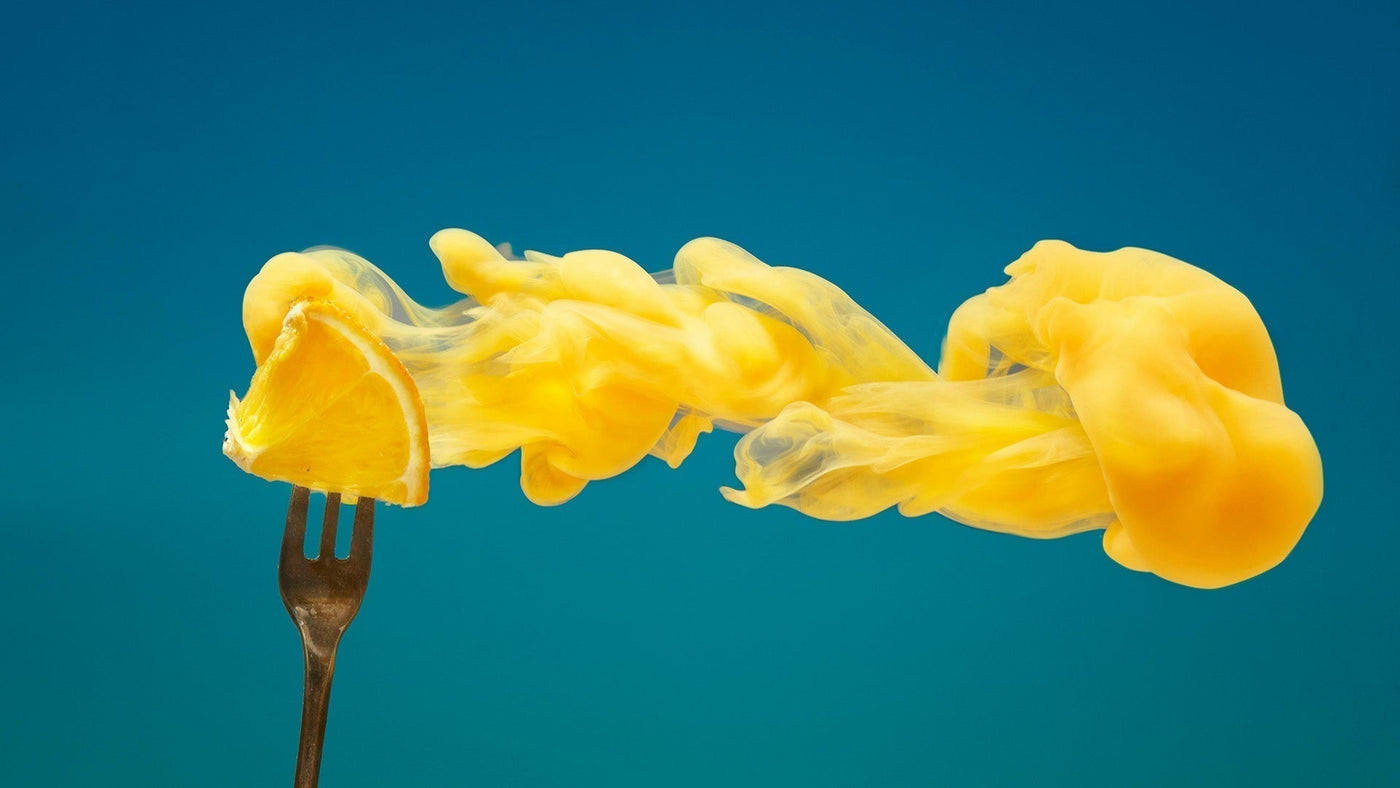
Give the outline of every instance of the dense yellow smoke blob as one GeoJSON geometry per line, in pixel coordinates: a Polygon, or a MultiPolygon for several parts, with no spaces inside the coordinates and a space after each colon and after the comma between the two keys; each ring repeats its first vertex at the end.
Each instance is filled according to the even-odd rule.
{"type": "Polygon", "coordinates": [[[876,382],[851,386],[825,404],[797,403],[743,438],[736,452],[745,492],[725,491],[730,499],[750,506],[781,503],[830,520],[860,518],[897,504],[907,516],[937,511],[969,525],[1032,537],[1051,537],[1105,527],[1104,549],[1118,563],[1194,587],[1219,587],[1257,575],[1285,558],[1321,503],[1322,469],[1316,446],[1300,418],[1284,406],[1276,357],[1264,326],[1245,296],[1206,272],[1156,252],[1130,248],[1097,255],[1060,242],[1042,242],[1006,269],[1012,281],[967,301],[953,314],[937,380],[876,382]]]}
{"type": "Polygon", "coordinates": [[[729,499],[751,507],[779,503],[825,519],[856,519],[896,505],[909,516],[937,511],[974,526],[1039,538],[1106,527],[1105,550],[1121,564],[1190,585],[1212,588],[1252,576],[1283,560],[1321,500],[1321,468],[1316,448],[1299,418],[1283,406],[1277,364],[1264,326],[1244,296],[1200,269],[1142,249],[1094,255],[1054,241],[1040,244],[1007,269],[1011,282],[968,301],[952,317],[940,374],[836,287],[804,270],[768,267],[734,245],[706,237],[681,248],[673,270],[651,276],[624,256],[600,250],[508,259],[481,238],[462,230],[444,230],[430,240],[449,284],[468,298],[444,309],[422,308],[368,261],[335,248],[280,255],[270,260],[245,293],[244,322],[258,363],[269,353],[290,303],[307,295],[333,301],[382,338],[412,373],[425,402],[434,465],[485,466],[521,449],[521,489],[537,504],[562,504],[591,481],[618,475],[650,453],[676,467],[714,424],[746,433],[735,452],[743,491],[724,490],[729,499]]]}

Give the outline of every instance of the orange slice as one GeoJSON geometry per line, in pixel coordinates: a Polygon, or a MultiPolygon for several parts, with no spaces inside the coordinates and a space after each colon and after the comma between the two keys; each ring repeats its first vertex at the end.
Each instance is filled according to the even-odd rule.
{"type": "Polygon", "coordinates": [[[223,452],[243,470],[264,479],[289,482],[319,491],[369,497],[406,506],[420,505],[427,499],[430,462],[427,424],[421,399],[413,379],[390,349],[346,312],[327,302],[306,298],[293,304],[268,357],[257,369],[243,401],[231,393],[223,452]]]}

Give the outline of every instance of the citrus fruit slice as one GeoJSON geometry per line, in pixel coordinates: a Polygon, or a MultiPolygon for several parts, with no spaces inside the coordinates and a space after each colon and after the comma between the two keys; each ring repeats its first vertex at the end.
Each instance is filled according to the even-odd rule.
{"type": "Polygon", "coordinates": [[[406,506],[420,505],[427,499],[430,462],[427,425],[422,402],[413,379],[388,347],[346,312],[327,302],[306,298],[292,305],[269,355],[257,369],[243,400],[231,393],[223,452],[242,469],[264,479],[289,482],[320,491],[367,497],[406,506]]]}

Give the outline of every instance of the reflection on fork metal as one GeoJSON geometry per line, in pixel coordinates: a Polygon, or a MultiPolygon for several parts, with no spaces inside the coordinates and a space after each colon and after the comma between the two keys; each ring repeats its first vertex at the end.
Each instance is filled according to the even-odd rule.
{"type": "Polygon", "coordinates": [[[304,700],[294,788],[315,788],[318,780],[330,692],[338,642],[360,607],[370,577],[375,499],[361,497],[356,508],[349,556],[341,560],[334,555],[340,495],[333,493],[327,495],[318,555],[313,559],[305,559],[304,546],[309,490],[293,486],[279,564],[279,583],[282,599],[301,635],[305,662],[304,700]]]}

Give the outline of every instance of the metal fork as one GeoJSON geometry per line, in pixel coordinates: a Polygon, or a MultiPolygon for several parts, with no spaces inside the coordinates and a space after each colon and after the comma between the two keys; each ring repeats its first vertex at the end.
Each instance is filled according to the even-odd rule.
{"type": "Polygon", "coordinates": [[[284,605],[299,630],[303,645],[305,668],[304,698],[294,788],[316,788],[318,780],[333,672],[339,641],[361,605],[367,586],[371,564],[375,499],[360,497],[356,508],[350,552],[346,560],[335,557],[336,530],[340,504],[340,494],[327,494],[317,558],[305,559],[304,546],[309,489],[293,486],[279,564],[279,586],[284,605]]]}

